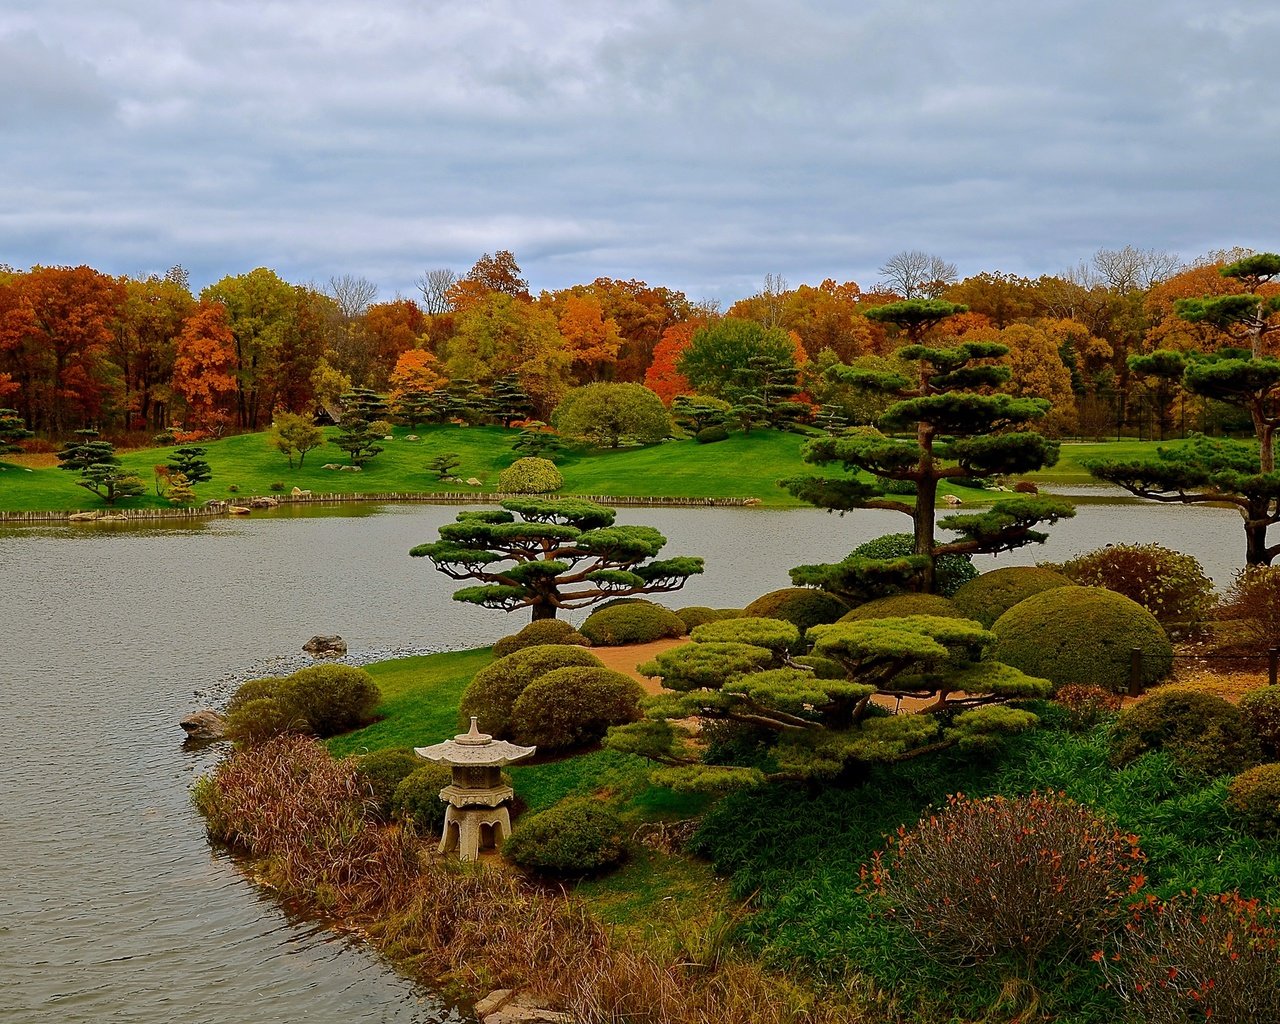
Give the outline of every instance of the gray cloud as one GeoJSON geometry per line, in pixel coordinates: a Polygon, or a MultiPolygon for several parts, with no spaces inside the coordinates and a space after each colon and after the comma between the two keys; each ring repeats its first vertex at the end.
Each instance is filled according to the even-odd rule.
{"type": "Polygon", "coordinates": [[[1267,50],[1280,16],[1240,0],[1207,8],[1187,0],[1151,7],[1136,0],[984,4],[725,0],[693,2],[392,2],[361,6],[334,0],[179,4],[73,1],[0,16],[0,82],[15,99],[0,111],[0,262],[85,262],[116,273],[140,273],[183,261],[198,284],[267,264],[294,281],[358,272],[405,294],[425,266],[467,267],[483,251],[512,248],[535,287],[558,287],[604,274],[644,279],[727,300],[754,289],[765,272],[781,272],[794,283],[830,276],[874,284],[877,265],[900,248],[923,248],[958,262],[961,271],[1055,272],[1104,246],[1149,245],[1193,254],[1234,243],[1276,249],[1273,174],[1280,148],[1280,78],[1267,50]]]}

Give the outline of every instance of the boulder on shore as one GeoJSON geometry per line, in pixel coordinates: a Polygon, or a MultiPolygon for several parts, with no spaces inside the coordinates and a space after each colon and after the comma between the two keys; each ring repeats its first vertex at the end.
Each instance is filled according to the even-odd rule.
{"type": "Polygon", "coordinates": [[[313,637],[303,646],[303,650],[315,657],[338,657],[345,656],[347,652],[347,645],[341,636],[322,636],[318,635],[313,637]]]}
{"type": "Polygon", "coordinates": [[[180,721],[180,725],[187,735],[187,739],[196,742],[211,742],[225,738],[225,720],[222,715],[211,709],[202,709],[192,713],[180,721]]]}

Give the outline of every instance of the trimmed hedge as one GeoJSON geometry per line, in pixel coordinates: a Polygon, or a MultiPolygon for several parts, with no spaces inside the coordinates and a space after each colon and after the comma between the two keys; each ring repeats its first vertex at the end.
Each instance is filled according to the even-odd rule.
{"type": "Polygon", "coordinates": [[[414,825],[418,830],[440,835],[443,827],[447,806],[439,797],[440,791],[452,781],[452,770],[447,766],[434,763],[426,763],[404,778],[397,786],[391,800],[391,813],[397,819],[414,825]]]}
{"type": "Polygon", "coordinates": [[[611,646],[651,642],[659,639],[684,635],[685,623],[671,610],[648,601],[638,600],[598,609],[589,616],[579,629],[594,645],[611,646]]]}
{"type": "Polygon", "coordinates": [[[836,622],[848,609],[848,605],[835,596],[824,591],[807,588],[792,587],[778,590],[765,594],[748,604],[741,614],[745,617],[779,619],[795,624],[802,636],[811,626],[836,622]]]}
{"type": "Polygon", "coordinates": [[[838,622],[852,622],[876,619],[904,617],[915,615],[930,615],[963,619],[968,617],[959,610],[951,599],[939,595],[910,593],[880,598],[869,601],[849,611],[840,618],[838,622]]]}
{"type": "Polygon", "coordinates": [[[1075,585],[1072,579],[1052,569],[1030,566],[1013,566],[986,572],[960,587],[953,596],[955,605],[965,617],[976,620],[988,629],[1008,610],[1033,595],[1058,587],[1075,585]]]}
{"type": "Polygon", "coordinates": [[[381,699],[381,693],[369,672],[352,666],[331,664],[306,667],[288,676],[249,680],[240,686],[229,702],[227,712],[227,732],[231,738],[246,742],[255,742],[288,732],[307,733],[326,738],[369,724],[381,699]]]}
{"type": "Polygon", "coordinates": [[[1243,818],[1247,829],[1254,834],[1265,837],[1280,833],[1280,763],[1270,763],[1251,768],[1236,776],[1229,785],[1227,801],[1229,808],[1243,818]]]}
{"type": "Polygon", "coordinates": [[[528,685],[514,703],[509,721],[514,742],[524,745],[535,745],[543,752],[565,749],[599,741],[610,727],[636,721],[641,718],[640,702],[644,695],[642,687],[631,677],[610,669],[573,666],[554,670],[541,676],[528,685]]]}
{"type": "Polygon", "coordinates": [[[572,797],[561,801],[545,811],[522,818],[516,825],[503,847],[503,853],[523,867],[544,873],[579,875],[599,870],[620,862],[625,856],[624,828],[617,811],[607,804],[589,797],[572,797]]]}
{"type": "Polygon", "coordinates": [[[498,491],[505,493],[521,493],[538,494],[555,492],[561,488],[564,483],[562,475],[554,463],[547,459],[534,457],[524,457],[517,460],[498,475],[498,491]]]}
{"type": "MultiPolygon", "coordinates": [[[[963,585],[978,575],[969,555],[946,554],[935,559],[935,591],[945,597],[950,597],[963,585]]],[[[914,537],[907,533],[895,533],[880,536],[855,547],[851,553],[856,556],[881,559],[894,559],[914,554],[914,537]]]]}
{"type": "Polygon", "coordinates": [[[493,645],[494,658],[499,658],[531,646],[550,645],[571,645],[587,647],[591,643],[573,625],[563,620],[554,618],[532,621],[515,634],[502,638],[493,645]]]}
{"type": "Polygon", "coordinates": [[[728,618],[742,617],[744,613],[742,609],[715,609],[704,606],[689,606],[675,610],[675,614],[680,618],[685,625],[685,632],[689,633],[698,626],[706,622],[717,621],[728,618]]]}
{"type": "Polygon", "coordinates": [[[1147,610],[1124,596],[1102,588],[1069,586],[1050,589],[1029,597],[1005,612],[990,628],[998,637],[989,657],[1022,670],[1029,675],[1050,679],[1057,686],[1072,684],[1100,686],[1118,692],[1128,687],[1131,648],[1142,650],[1142,685],[1150,686],[1166,677],[1172,669],[1173,650],[1163,628],[1147,610]]]}
{"type": "Polygon", "coordinates": [[[728,439],[729,435],[729,431],[722,425],[713,425],[700,430],[695,435],[695,439],[697,443],[704,444],[720,442],[728,439]]]}
{"type": "Polygon", "coordinates": [[[554,670],[571,666],[604,667],[600,659],[583,648],[570,645],[538,645],[517,651],[494,662],[477,672],[463,693],[459,711],[459,728],[466,731],[471,716],[476,716],[481,730],[499,738],[508,738],[510,733],[510,718],[513,705],[526,687],[540,676],[554,670]]]}
{"type": "Polygon", "coordinates": [[[1244,717],[1236,706],[1216,695],[1187,690],[1166,690],[1144,698],[1123,715],[1112,730],[1110,740],[1112,761],[1119,765],[1127,764],[1148,751],[1163,750],[1181,766],[1207,776],[1233,774],[1258,763],[1262,757],[1256,739],[1249,733],[1244,717]]]}

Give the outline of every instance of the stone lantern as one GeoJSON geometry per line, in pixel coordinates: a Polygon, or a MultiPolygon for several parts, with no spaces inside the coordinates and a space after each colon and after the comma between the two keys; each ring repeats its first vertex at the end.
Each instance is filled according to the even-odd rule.
{"type": "Polygon", "coordinates": [[[415,748],[415,753],[428,760],[452,767],[452,783],[440,791],[440,798],[448,804],[439,852],[444,853],[457,847],[461,860],[475,860],[481,847],[500,844],[511,832],[509,811],[506,802],[514,796],[513,790],[502,782],[501,768],[533,754],[537,748],[519,746],[479,732],[476,716],[472,716],[469,732],[432,746],[415,748]]]}

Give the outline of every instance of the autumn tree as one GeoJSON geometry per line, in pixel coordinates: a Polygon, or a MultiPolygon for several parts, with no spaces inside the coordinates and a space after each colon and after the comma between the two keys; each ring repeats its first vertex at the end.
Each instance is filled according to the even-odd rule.
{"type": "Polygon", "coordinates": [[[400,397],[409,392],[430,393],[446,385],[446,379],[442,373],[439,361],[432,353],[423,349],[412,348],[401,353],[397,359],[389,380],[391,402],[396,402],[400,397]]]}
{"type": "Polygon", "coordinates": [[[571,293],[565,295],[558,313],[558,326],[573,364],[575,378],[581,382],[594,382],[609,376],[623,341],[615,320],[605,317],[600,299],[593,295],[578,296],[571,293]]]}
{"type": "Polygon", "coordinates": [[[119,370],[123,389],[121,402],[131,418],[140,424],[159,429],[167,425],[169,389],[177,353],[177,343],[188,317],[194,312],[196,304],[188,289],[177,281],[152,275],[144,280],[123,280],[125,297],[113,328],[113,337],[108,349],[111,360],[119,370]]]}
{"type": "Polygon", "coordinates": [[[636,280],[621,280],[602,277],[587,285],[578,285],[569,290],[573,294],[599,301],[604,319],[615,323],[622,342],[613,367],[612,379],[627,382],[641,382],[653,358],[655,349],[669,327],[697,316],[693,306],[682,292],[636,280]]]}
{"type": "Polygon", "coordinates": [[[227,323],[225,308],[220,303],[202,301],[184,322],[177,339],[171,384],[173,392],[185,406],[184,423],[190,428],[209,428],[221,422],[233,403],[236,392],[235,364],[235,339],[227,323]]]}
{"type": "Polygon", "coordinates": [[[425,340],[426,320],[420,308],[410,300],[398,299],[393,301],[373,304],[366,309],[362,318],[362,328],[369,358],[369,370],[365,384],[376,389],[385,389],[391,387],[389,378],[402,355],[420,347],[425,340]]]}
{"type": "MultiPolygon", "coordinates": [[[[809,441],[804,448],[804,460],[820,465],[841,464],[846,470],[870,474],[872,479],[805,477],[782,481],[791,493],[818,506],[834,510],[884,507],[913,518],[914,554],[890,567],[901,576],[897,584],[932,593],[937,559],[944,554],[996,553],[1046,539],[1035,527],[1075,514],[1070,505],[1051,498],[1013,498],[996,501],[984,512],[947,516],[935,525],[939,483],[956,478],[1030,472],[1056,462],[1058,446],[1026,427],[1046,414],[1050,404],[1043,399],[979,393],[1008,383],[1010,367],[994,363],[1009,350],[996,343],[964,342],[953,347],[935,347],[917,341],[898,350],[897,357],[914,363],[914,376],[834,366],[830,373],[846,383],[895,398],[878,423],[889,432],[911,431],[910,440],[869,429],[809,441]],[[914,504],[887,494],[885,481],[911,481],[917,494],[914,504]],[[938,542],[936,526],[960,535],[957,540],[938,542]]],[[[922,338],[927,327],[964,308],[933,300],[912,300],[868,311],[911,335],[922,338]]],[[[791,573],[796,585],[821,585],[827,573],[857,570],[876,575],[886,568],[876,560],[850,567],[847,560],[839,566],[804,566],[791,573]]]]}
{"type": "Polygon", "coordinates": [[[655,558],[667,541],[656,529],[646,526],[614,526],[614,510],[580,499],[525,498],[502,501],[500,510],[461,512],[456,522],[440,527],[440,540],[412,548],[411,556],[429,558],[438,570],[454,580],[475,580],[479,583],[454,592],[454,600],[510,611],[529,607],[533,621],[556,617],[559,610],[585,607],[606,599],[679,590],[689,576],[703,572],[702,559],[693,557],[655,558]]]}
{"type": "Polygon", "coordinates": [[[644,385],[656,393],[665,404],[670,406],[676,396],[690,393],[693,389],[687,378],[676,368],[677,362],[689,346],[696,330],[703,325],[693,321],[687,321],[668,327],[653,351],[652,361],[645,373],[644,385]]]}
{"type": "Polygon", "coordinates": [[[281,411],[274,416],[270,434],[270,440],[274,447],[286,456],[290,469],[294,468],[294,454],[298,456],[298,468],[302,467],[307,453],[321,446],[325,439],[323,431],[308,416],[281,411]]]}
{"type": "Polygon", "coordinates": [[[449,288],[446,294],[448,306],[452,311],[465,312],[482,303],[491,295],[498,294],[525,303],[531,302],[528,285],[513,254],[507,250],[500,250],[492,255],[485,252],[469,271],[449,288]]]}
{"type": "Polygon", "coordinates": [[[1037,326],[1014,323],[996,335],[998,343],[1007,347],[1011,377],[1002,390],[1017,397],[1038,397],[1050,402],[1050,408],[1037,427],[1052,438],[1075,432],[1078,423],[1077,412],[1070,371],[1064,363],[1054,338],[1037,326]]]}

